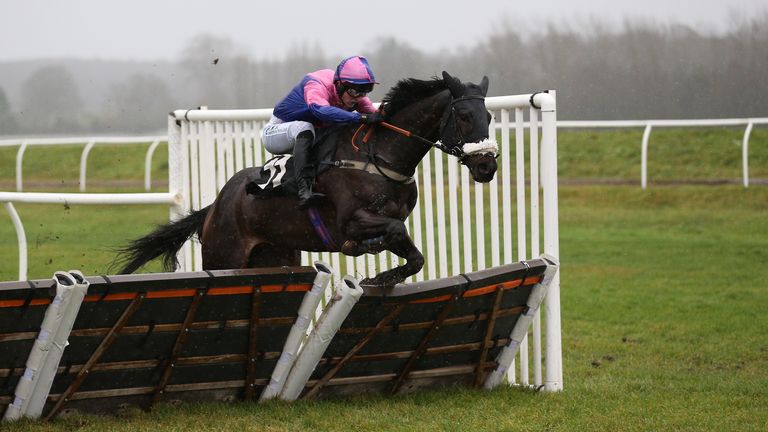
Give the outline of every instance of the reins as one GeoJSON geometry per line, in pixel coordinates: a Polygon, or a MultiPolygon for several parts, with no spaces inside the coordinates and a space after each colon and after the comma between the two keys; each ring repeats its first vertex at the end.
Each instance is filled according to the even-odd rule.
{"type": "Polygon", "coordinates": [[[415,134],[409,131],[396,126],[382,121],[381,125],[391,130],[401,134],[407,137],[415,139],[429,146],[438,148],[444,151],[444,145],[437,143],[415,134]]]}
{"type": "MultiPolygon", "coordinates": [[[[454,156],[461,157],[461,146],[456,146],[452,149],[448,148],[440,142],[435,142],[418,135],[410,131],[401,128],[386,122],[380,122],[382,126],[427,145],[438,149],[454,156]]],[[[441,131],[444,129],[449,118],[453,117],[455,122],[455,112],[454,105],[459,102],[467,100],[471,100],[475,99],[484,100],[486,97],[479,95],[468,95],[452,99],[441,119],[440,126],[441,131]]],[[[359,147],[355,143],[357,135],[366,125],[362,124],[356,131],[352,138],[352,145],[355,151],[359,151],[359,147]]],[[[366,145],[375,127],[371,126],[363,138],[362,142],[366,145]]],[[[458,135],[462,145],[465,140],[459,128],[456,127],[458,135]]]]}
{"type": "MultiPolygon", "coordinates": [[[[372,149],[366,154],[368,158],[368,162],[364,164],[362,168],[356,166],[354,161],[338,161],[336,165],[340,167],[347,167],[359,169],[372,173],[377,173],[391,181],[403,184],[413,183],[413,178],[388,169],[382,169],[375,160],[376,156],[372,149]],[[376,168],[374,172],[368,169],[369,164],[376,168]]],[[[440,145],[403,129],[385,122],[380,122],[381,125],[401,134],[407,137],[414,138],[422,141],[431,146],[436,146],[440,145]]],[[[361,124],[354,133],[351,139],[351,144],[356,153],[361,149],[356,144],[358,134],[368,125],[361,124]]],[[[367,144],[375,128],[375,125],[370,125],[362,140],[362,144],[367,144]]]]}
{"type": "MultiPolygon", "coordinates": [[[[416,140],[430,147],[436,148],[448,154],[455,156],[459,159],[460,163],[464,164],[466,155],[460,145],[465,143],[463,135],[457,125],[455,130],[459,135],[460,144],[449,148],[439,141],[435,142],[425,138],[412,132],[386,122],[381,122],[380,125],[402,135],[416,140]]],[[[470,95],[452,99],[447,107],[441,119],[440,126],[441,133],[445,128],[449,118],[453,117],[455,123],[455,104],[462,101],[476,99],[484,100],[486,97],[479,95],[470,95]]],[[[360,147],[356,144],[358,135],[361,131],[368,127],[361,141],[363,144],[367,144],[375,129],[376,124],[372,125],[361,124],[354,133],[351,139],[351,144],[355,152],[360,152],[360,147]]],[[[367,155],[370,162],[381,175],[390,180],[400,183],[408,183],[413,180],[410,177],[405,181],[393,178],[385,173],[378,165],[375,159],[375,155],[372,148],[367,155]]]]}
{"type": "MultiPolygon", "coordinates": [[[[439,143],[432,141],[406,130],[386,122],[381,122],[380,125],[407,137],[415,139],[431,147],[437,148],[446,152],[445,146],[439,143]]],[[[356,143],[359,132],[369,125],[361,124],[354,133],[351,142],[352,146],[356,152],[360,150],[356,143]]],[[[362,140],[363,145],[367,143],[375,128],[374,126],[369,127],[362,140]]]]}

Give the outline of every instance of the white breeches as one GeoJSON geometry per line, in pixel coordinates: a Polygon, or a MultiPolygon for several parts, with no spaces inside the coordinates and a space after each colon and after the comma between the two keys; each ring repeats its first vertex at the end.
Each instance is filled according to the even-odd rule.
{"type": "Polygon", "coordinates": [[[261,136],[262,142],[267,151],[273,154],[292,154],[297,136],[304,131],[311,131],[314,135],[314,127],[310,122],[298,121],[285,122],[274,116],[270,120],[261,131],[261,136]]]}

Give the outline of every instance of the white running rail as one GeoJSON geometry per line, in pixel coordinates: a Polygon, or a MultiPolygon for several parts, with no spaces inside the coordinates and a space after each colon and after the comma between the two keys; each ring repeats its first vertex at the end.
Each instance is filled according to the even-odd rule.
{"type": "Polygon", "coordinates": [[[151,162],[155,151],[161,142],[167,142],[167,136],[154,136],[108,137],[77,137],[55,138],[40,138],[6,139],[0,140],[0,147],[13,147],[18,146],[15,169],[16,177],[16,191],[23,192],[23,160],[26,150],[30,146],[72,145],[85,144],[80,159],[79,186],[81,192],[86,192],[86,182],[87,162],[90,151],[96,144],[125,145],[151,143],[145,157],[145,175],[144,184],[146,192],[151,190],[151,162]]]}
{"type": "MultiPolygon", "coordinates": [[[[574,129],[579,128],[598,129],[643,128],[644,132],[641,142],[641,185],[643,189],[647,188],[647,164],[648,146],[652,128],[669,127],[732,127],[745,126],[741,147],[742,157],[742,183],[744,187],[749,187],[749,148],[751,135],[754,125],[768,125],[768,118],[738,118],[732,119],[661,120],[619,120],[601,121],[597,120],[569,121],[558,121],[557,126],[561,128],[574,129]]],[[[25,150],[30,145],[87,144],[81,155],[80,177],[81,191],[85,191],[87,163],[88,154],[94,145],[98,143],[111,144],[134,144],[151,142],[145,157],[145,191],[151,191],[151,162],[155,151],[159,144],[167,141],[167,136],[139,136],[135,137],[93,137],[71,138],[40,138],[6,139],[0,140],[0,147],[19,146],[16,165],[16,191],[22,191],[22,163],[25,150]]],[[[501,124],[497,123],[497,130],[502,128],[501,124]]],[[[523,124],[528,127],[527,123],[523,124]]]]}
{"type": "Polygon", "coordinates": [[[761,118],[722,119],[662,120],[648,120],[628,121],[624,120],[614,121],[558,121],[558,128],[644,128],[641,144],[641,185],[642,189],[647,189],[648,149],[651,132],[654,128],[671,127],[731,127],[746,126],[742,139],[742,183],[744,187],[749,187],[749,141],[754,125],[768,125],[768,118],[761,118]]]}

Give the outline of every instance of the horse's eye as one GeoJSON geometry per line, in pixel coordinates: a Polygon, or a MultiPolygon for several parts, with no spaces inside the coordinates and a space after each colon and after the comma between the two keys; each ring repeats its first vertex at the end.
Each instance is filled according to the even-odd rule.
{"type": "Polygon", "coordinates": [[[463,119],[466,120],[470,119],[472,115],[472,112],[467,110],[457,110],[456,112],[457,116],[458,116],[463,119]]]}
{"type": "Polygon", "coordinates": [[[465,123],[471,123],[472,119],[472,116],[470,112],[460,112],[460,111],[456,113],[457,119],[457,120],[462,122],[465,123]]]}

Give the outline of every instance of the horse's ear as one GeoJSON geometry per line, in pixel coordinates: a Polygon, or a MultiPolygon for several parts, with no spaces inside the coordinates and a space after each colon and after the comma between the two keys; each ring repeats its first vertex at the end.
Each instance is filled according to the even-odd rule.
{"type": "Polygon", "coordinates": [[[480,82],[480,86],[483,96],[486,96],[489,86],[489,80],[487,76],[484,76],[480,82]]]}
{"type": "Polygon", "coordinates": [[[443,70],[442,74],[444,81],[451,93],[455,97],[459,97],[463,95],[463,86],[460,80],[452,76],[447,72],[443,70]]]}

